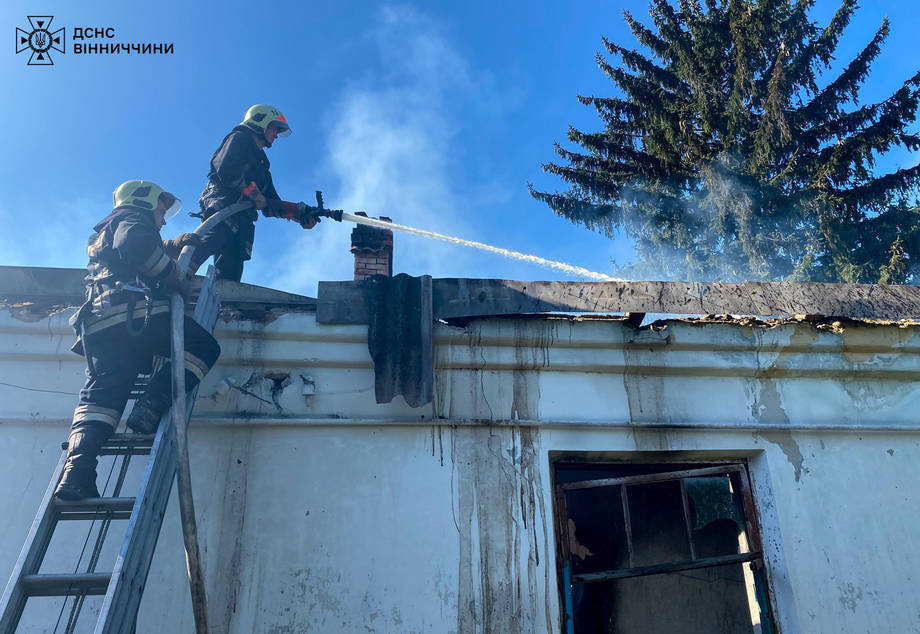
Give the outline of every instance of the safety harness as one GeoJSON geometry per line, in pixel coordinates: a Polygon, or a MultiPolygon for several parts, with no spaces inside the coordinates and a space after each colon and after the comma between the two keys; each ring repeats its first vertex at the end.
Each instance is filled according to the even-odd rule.
{"type": "MultiPolygon", "coordinates": [[[[79,337],[71,350],[86,357],[90,373],[95,374],[92,356],[87,350],[87,335],[124,322],[128,333],[135,337],[140,336],[149,325],[155,307],[154,289],[138,275],[136,268],[123,260],[114,246],[114,235],[118,226],[131,212],[117,210],[95,227],[96,231],[89,239],[87,250],[90,260],[87,267],[86,286],[86,300],[71,318],[70,323],[79,337]],[[143,299],[145,303],[143,318],[138,326],[137,304],[143,299]]],[[[169,311],[165,300],[160,310],[169,311]]]]}

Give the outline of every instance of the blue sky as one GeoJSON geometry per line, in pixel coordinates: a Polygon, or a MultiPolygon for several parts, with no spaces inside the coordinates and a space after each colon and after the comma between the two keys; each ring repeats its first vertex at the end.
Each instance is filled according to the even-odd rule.
{"type": "MultiPolygon", "coordinates": [[[[631,255],[626,239],[611,240],[563,220],[528,195],[526,183],[552,190],[562,185],[541,171],[540,164],[553,159],[553,141],[564,141],[568,124],[590,131],[600,126],[594,113],[577,102],[576,94],[611,95],[612,85],[593,63],[602,36],[634,47],[620,14],[624,8],[645,20],[646,1],[493,2],[275,2],[271,3],[92,0],[5,1],[0,26],[9,41],[0,51],[0,109],[5,151],[0,153],[0,264],[75,267],[85,266],[85,240],[93,224],[111,209],[111,191],[122,181],[140,177],[158,182],[184,199],[186,208],[163,231],[165,238],[197,226],[184,212],[196,210],[211,155],[223,136],[253,103],[270,103],[283,111],[295,132],[268,150],[275,182],[283,199],[312,203],[314,189],[322,189],[328,206],[389,216],[395,221],[610,273],[611,257],[625,263],[631,255]],[[27,26],[26,15],[54,15],[54,26],[67,28],[67,54],[54,56],[54,67],[27,67],[25,54],[13,54],[14,28],[27,26]],[[174,55],[73,55],[73,27],[114,27],[114,42],[174,42],[174,55]]],[[[352,266],[348,235],[353,225],[325,222],[310,232],[283,221],[262,218],[258,223],[255,252],[242,281],[313,295],[317,280],[350,279],[352,266]]],[[[838,58],[846,62],[867,42],[887,13],[893,30],[864,92],[865,99],[886,97],[920,66],[916,42],[920,21],[915,1],[865,1],[844,37],[838,58]]],[[[419,237],[396,234],[395,271],[419,275],[525,279],[567,279],[557,271],[419,237]]],[[[900,152],[885,159],[884,167],[916,164],[919,157],[900,152]]],[[[839,3],[818,0],[814,16],[826,19],[839,3]]]]}

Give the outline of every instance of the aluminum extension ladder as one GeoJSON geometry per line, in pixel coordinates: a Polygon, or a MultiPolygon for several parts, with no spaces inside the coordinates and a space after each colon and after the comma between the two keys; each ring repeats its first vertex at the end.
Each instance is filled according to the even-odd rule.
{"type": "MultiPolygon", "coordinates": [[[[125,456],[111,497],[92,498],[73,502],[58,500],[53,495],[64,467],[66,450],[57,465],[0,602],[0,634],[12,634],[16,631],[28,598],[53,596],[75,597],[65,631],[73,633],[86,595],[105,595],[94,630],[98,634],[125,634],[134,631],[138,610],[176,472],[176,429],[171,411],[165,414],[155,435],[113,434],[103,446],[100,455],[125,456]],[[55,530],[60,522],[70,523],[79,520],[101,521],[96,543],[84,570],[73,574],[39,574],[40,569],[55,530]],[[96,572],[100,552],[111,520],[130,520],[113,569],[109,572],[96,572]],[[125,478],[130,456],[150,455],[136,497],[121,497],[121,485],[125,478]]],[[[213,332],[218,310],[218,301],[213,267],[209,267],[195,308],[194,319],[209,332],[213,332]]],[[[187,400],[185,420],[187,426],[195,401],[197,387],[187,400]]]]}

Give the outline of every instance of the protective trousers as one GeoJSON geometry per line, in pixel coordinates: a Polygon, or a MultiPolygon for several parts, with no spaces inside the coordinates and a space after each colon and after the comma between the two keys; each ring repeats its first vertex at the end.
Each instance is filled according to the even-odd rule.
{"type": "MultiPolygon", "coordinates": [[[[93,357],[95,373],[87,372],[87,380],[80,394],[79,402],[74,414],[74,424],[86,420],[94,420],[107,423],[114,429],[118,423],[138,374],[150,370],[154,356],[171,357],[171,333],[170,316],[167,312],[152,316],[146,329],[138,336],[131,336],[123,322],[88,336],[85,348],[93,357]]],[[[187,389],[192,389],[205,375],[217,360],[221,349],[215,339],[187,315],[185,321],[185,356],[187,389]]],[[[161,380],[156,387],[163,388],[161,380]]]]}
{"type": "Polygon", "coordinates": [[[204,236],[204,244],[195,248],[189,268],[189,272],[195,272],[211,255],[215,255],[214,262],[216,278],[239,282],[242,276],[245,261],[250,260],[255,228],[251,221],[239,220],[239,225],[235,232],[228,222],[220,222],[204,236]]]}
{"type": "MultiPolygon", "coordinates": [[[[95,493],[96,463],[99,447],[118,424],[138,374],[150,371],[154,355],[169,357],[171,353],[171,326],[169,313],[160,313],[152,316],[146,329],[138,336],[131,336],[124,321],[87,336],[84,347],[93,360],[93,373],[87,368],[87,380],[80,392],[79,401],[74,413],[68,457],[58,494],[65,499],[81,499],[95,493]]],[[[215,339],[191,318],[185,316],[185,346],[186,388],[192,390],[211,368],[219,356],[220,348],[215,339]]],[[[168,364],[152,381],[149,389],[170,392],[168,364]]]]}

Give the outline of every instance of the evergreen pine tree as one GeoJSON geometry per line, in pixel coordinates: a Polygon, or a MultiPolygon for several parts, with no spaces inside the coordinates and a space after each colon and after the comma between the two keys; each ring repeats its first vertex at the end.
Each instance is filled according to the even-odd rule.
{"type": "Polygon", "coordinates": [[[603,123],[603,131],[586,133],[570,127],[568,137],[581,151],[554,148],[563,161],[542,166],[570,185],[566,193],[530,192],[567,219],[609,235],[620,229],[633,239],[638,261],[618,271],[628,276],[733,281],[764,279],[899,283],[914,281],[920,274],[920,210],[906,201],[920,189],[920,165],[879,175],[874,168],[877,158],[895,146],[920,150],[920,137],[908,129],[916,117],[920,92],[920,71],[884,101],[860,106],[858,93],[890,29],[886,19],[866,47],[834,78],[826,78],[840,37],[857,8],[856,0],[845,0],[824,29],[808,16],[813,0],[677,0],[650,0],[651,29],[625,13],[625,19],[644,51],[627,49],[603,38],[607,53],[623,61],[617,66],[598,53],[598,65],[620,90],[617,97],[578,97],[583,104],[594,107],[603,123]]]}

